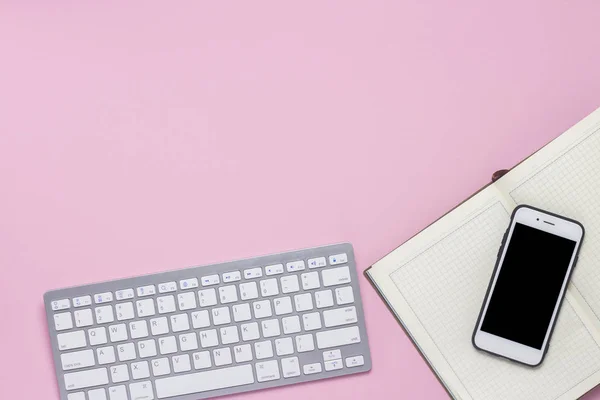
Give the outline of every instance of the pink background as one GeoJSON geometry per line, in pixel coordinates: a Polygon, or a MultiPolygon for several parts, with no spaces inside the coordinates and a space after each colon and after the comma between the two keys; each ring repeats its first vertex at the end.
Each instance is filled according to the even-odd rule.
{"type": "MultiPolygon", "coordinates": [[[[360,272],[485,183],[495,169],[512,166],[600,105],[600,3],[596,0],[566,1],[406,1],[204,2],[38,2],[4,2],[0,7],[0,288],[1,326],[0,399],[58,399],[41,296],[49,289],[344,241],[354,243],[360,272]]],[[[362,279],[361,284],[374,367],[368,374],[232,397],[250,400],[332,398],[444,399],[447,395],[371,287],[362,279]]],[[[600,399],[600,389],[587,398],[600,399]]]]}

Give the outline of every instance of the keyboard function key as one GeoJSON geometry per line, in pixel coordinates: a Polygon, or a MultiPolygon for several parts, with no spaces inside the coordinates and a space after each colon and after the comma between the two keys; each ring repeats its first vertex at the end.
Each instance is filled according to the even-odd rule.
{"type": "Polygon", "coordinates": [[[325,267],[327,265],[326,258],[324,257],[318,257],[320,258],[316,258],[310,259],[308,261],[308,266],[310,269],[317,268],[325,267]]]}
{"type": "Polygon", "coordinates": [[[337,347],[345,345],[360,343],[361,340],[359,330],[357,326],[352,326],[350,327],[318,332],[316,334],[317,344],[319,349],[324,349],[333,347],[337,347]]]}
{"type": "Polygon", "coordinates": [[[58,347],[60,351],[75,349],[85,347],[87,344],[85,334],[83,330],[79,330],[81,331],[77,331],[59,334],[57,336],[58,347]]]}
{"type": "Polygon", "coordinates": [[[172,281],[168,282],[166,282],[158,284],[158,287],[159,293],[167,293],[174,292],[177,290],[177,286],[176,282],[172,281]]]}
{"type": "Polygon", "coordinates": [[[342,325],[352,324],[357,322],[357,314],[355,306],[350,306],[331,310],[327,310],[323,311],[323,318],[325,327],[334,327],[342,325]]]}
{"type": "Polygon", "coordinates": [[[145,286],[139,287],[137,289],[137,293],[138,297],[152,296],[152,295],[156,294],[156,290],[154,285],[149,285],[145,286]]]}
{"type": "Polygon", "coordinates": [[[73,298],[73,306],[77,308],[78,307],[82,307],[89,306],[92,304],[92,300],[90,295],[86,295],[86,296],[77,297],[73,298]]]}
{"type": "Polygon", "coordinates": [[[288,272],[293,272],[300,271],[305,269],[305,264],[303,260],[298,261],[290,262],[286,263],[286,267],[288,272]]]}
{"type": "MultiPolygon", "coordinates": [[[[179,285],[180,283],[180,289],[183,290],[196,288],[199,286],[198,283],[198,279],[196,278],[190,278],[188,279],[180,280],[179,285]]],[[[213,275],[217,277],[217,281],[216,284],[220,283],[219,282],[218,279],[218,275],[213,275]]],[[[203,283],[204,281],[207,277],[204,277],[203,279],[203,283]]]]}
{"type": "Polygon", "coordinates": [[[152,383],[149,381],[144,381],[140,382],[134,383],[129,384],[129,388],[131,396],[131,398],[135,400],[139,399],[150,400],[154,399],[154,395],[152,387],[152,383]]]}
{"type": "Polygon", "coordinates": [[[349,368],[356,367],[364,365],[364,358],[362,355],[358,355],[360,356],[349,357],[345,359],[346,367],[349,368]]]}
{"type": "Polygon", "coordinates": [[[97,304],[101,304],[113,301],[113,294],[110,292],[105,292],[103,293],[96,294],[94,295],[95,303],[97,304]]]}
{"type": "Polygon", "coordinates": [[[269,381],[276,380],[280,379],[280,375],[277,360],[271,360],[273,361],[260,362],[256,363],[255,368],[256,366],[256,374],[258,382],[264,382],[269,381]]]}
{"type": "Polygon", "coordinates": [[[78,372],[68,373],[64,375],[65,387],[66,390],[76,390],[96,386],[109,384],[107,369],[105,368],[99,368],[97,369],[87,370],[78,372]]]}
{"type": "Polygon", "coordinates": [[[338,370],[343,368],[343,365],[342,360],[329,360],[331,361],[326,361],[324,362],[325,370],[328,371],[338,370]]]}
{"type": "Polygon", "coordinates": [[[299,364],[298,357],[291,357],[289,358],[285,358],[281,359],[282,372],[285,379],[286,378],[295,377],[300,375],[300,368],[299,364]]]}
{"type": "Polygon", "coordinates": [[[67,400],[86,400],[84,392],[78,392],[74,393],[71,393],[67,395],[67,400]]]}
{"type": "Polygon", "coordinates": [[[61,354],[61,361],[63,371],[89,367],[95,365],[93,350],[89,349],[90,350],[85,350],[61,354]]]}
{"type": "Polygon", "coordinates": [[[255,268],[253,268],[244,270],[244,278],[246,279],[250,279],[259,278],[263,276],[262,269],[259,267],[255,268]]]}
{"type": "Polygon", "coordinates": [[[53,311],[57,311],[66,309],[70,308],[70,303],[69,299],[63,299],[59,300],[55,300],[51,302],[52,309],[53,311]]]}
{"type": "Polygon", "coordinates": [[[321,363],[313,363],[311,364],[307,364],[303,366],[303,372],[305,375],[314,374],[322,372],[322,368],[321,363]]]}
{"type": "Polygon", "coordinates": [[[323,284],[325,287],[350,283],[351,280],[349,268],[347,265],[342,267],[327,269],[323,270],[322,273],[323,284]]]}
{"type": "Polygon", "coordinates": [[[331,266],[345,263],[348,261],[346,253],[342,253],[330,256],[329,257],[329,262],[331,266]]]}
{"type": "Polygon", "coordinates": [[[328,361],[339,359],[341,359],[341,351],[338,349],[333,349],[335,350],[331,350],[323,352],[323,359],[325,362],[328,361]]]}
{"type": "Polygon", "coordinates": [[[218,274],[212,274],[214,275],[205,276],[201,277],[201,280],[202,286],[209,286],[216,285],[220,283],[220,278],[218,274]]]}
{"type": "Polygon", "coordinates": [[[233,282],[241,280],[241,275],[240,271],[234,271],[232,272],[227,272],[222,274],[222,280],[224,283],[233,282]]]}
{"type": "Polygon", "coordinates": [[[129,288],[130,289],[125,289],[116,291],[115,294],[117,300],[125,300],[134,298],[134,293],[133,289],[129,288]]]}
{"type": "Polygon", "coordinates": [[[279,274],[283,274],[284,270],[283,264],[275,264],[277,265],[272,265],[264,267],[265,271],[265,274],[268,276],[279,274]]]}

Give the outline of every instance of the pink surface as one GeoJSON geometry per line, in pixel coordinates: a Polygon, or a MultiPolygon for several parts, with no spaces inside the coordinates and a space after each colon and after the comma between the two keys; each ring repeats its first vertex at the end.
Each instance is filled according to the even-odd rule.
{"type": "MultiPolygon", "coordinates": [[[[76,2],[5,3],[0,6],[0,285],[2,361],[0,365],[0,399],[58,399],[42,304],[42,293],[49,289],[343,241],[353,242],[361,271],[488,181],[493,171],[516,163],[600,105],[600,2],[592,1],[421,2],[412,0],[383,2],[240,2],[94,3],[76,2]]],[[[447,395],[365,279],[361,283],[373,361],[373,371],[364,375],[230,397],[250,400],[334,398],[444,399],[447,395]]],[[[586,398],[600,400],[600,390],[586,398]]]]}

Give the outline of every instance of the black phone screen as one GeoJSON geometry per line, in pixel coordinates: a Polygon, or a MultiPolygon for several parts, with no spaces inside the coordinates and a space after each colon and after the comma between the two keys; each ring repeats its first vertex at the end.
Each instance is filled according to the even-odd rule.
{"type": "Polygon", "coordinates": [[[537,349],[541,349],[576,245],[575,241],[536,229],[516,222],[500,271],[481,327],[482,331],[537,349]]]}

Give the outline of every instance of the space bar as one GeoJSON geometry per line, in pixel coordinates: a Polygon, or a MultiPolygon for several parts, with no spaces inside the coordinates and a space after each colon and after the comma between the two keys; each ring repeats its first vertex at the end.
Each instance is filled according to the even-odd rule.
{"type": "Polygon", "coordinates": [[[251,364],[196,373],[159,379],[155,379],[156,393],[158,398],[160,399],[183,395],[196,393],[254,383],[254,378],[251,364]]]}

